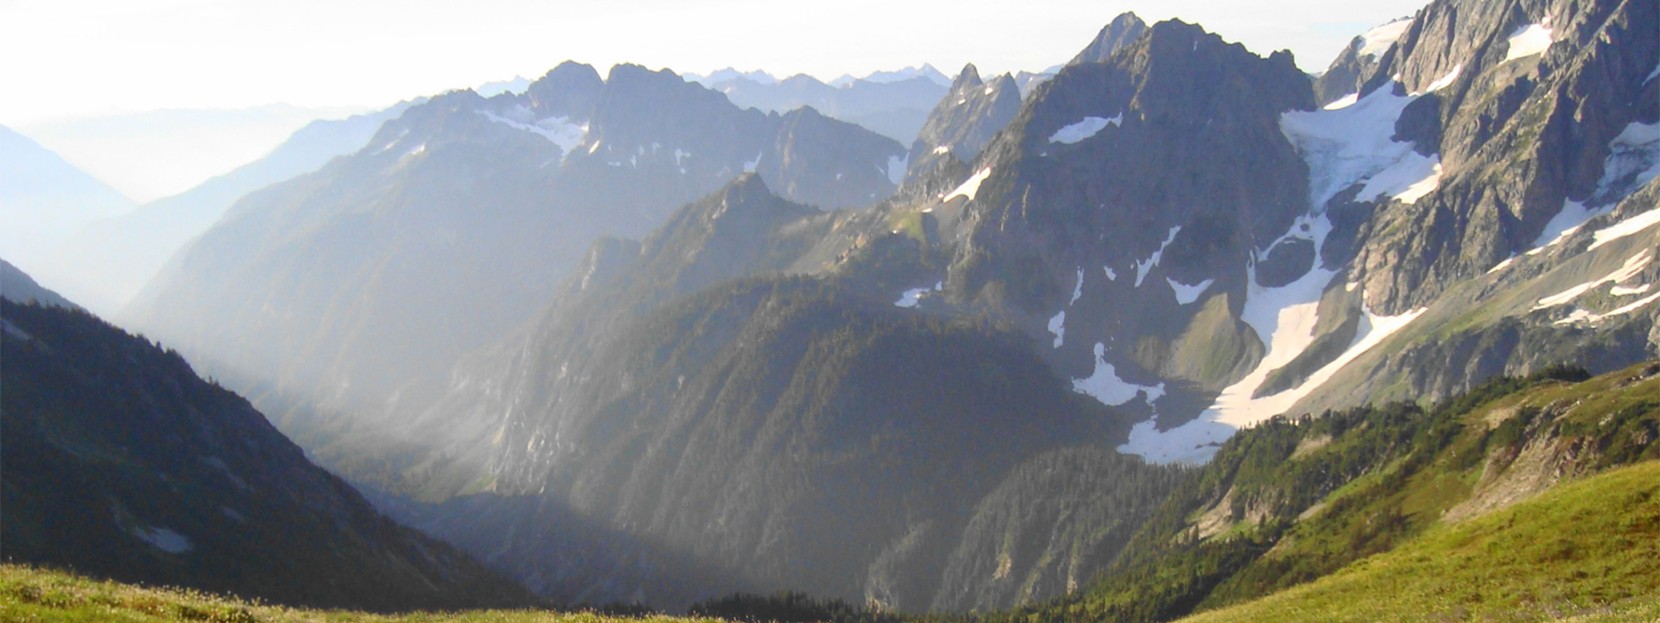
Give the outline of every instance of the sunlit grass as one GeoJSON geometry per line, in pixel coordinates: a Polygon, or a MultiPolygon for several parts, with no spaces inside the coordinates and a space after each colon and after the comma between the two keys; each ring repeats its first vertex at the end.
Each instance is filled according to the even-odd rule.
{"type": "Polygon", "coordinates": [[[114,582],[94,580],[72,574],[17,565],[0,565],[0,622],[115,622],[154,623],[182,621],[217,623],[361,622],[366,623],[605,623],[627,621],[660,623],[716,620],[657,616],[640,619],[607,616],[589,612],[567,613],[530,610],[502,610],[380,615],[346,611],[323,611],[267,605],[190,590],[141,587],[114,582]]]}
{"type": "Polygon", "coordinates": [[[1359,561],[1328,577],[1248,603],[1195,615],[1186,621],[1398,621],[1495,620],[1654,621],[1660,612],[1660,463],[1651,461],[1562,486],[1513,507],[1463,523],[1440,526],[1393,551],[1359,561]]]}

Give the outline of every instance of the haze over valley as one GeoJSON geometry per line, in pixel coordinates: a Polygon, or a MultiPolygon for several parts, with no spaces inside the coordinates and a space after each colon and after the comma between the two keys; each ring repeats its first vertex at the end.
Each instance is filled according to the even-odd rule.
{"type": "Polygon", "coordinates": [[[0,611],[53,619],[141,590],[91,580],[225,592],[227,601],[153,592],[142,599],[285,620],[240,600],[375,612],[528,608],[791,621],[1370,620],[1415,615],[1506,620],[1637,620],[1660,612],[1660,510],[1647,495],[1660,440],[1660,5],[1632,0],[1441,0],[1344,6],[1293,1],[1250,9],[1196,0],[1165,5],[1073,3],[802,7],[799,15],[745,0],[697,7],[642,2],[392,6],[350,2],[325,20],[318,7],[184,2],[118,7],[9,6],[0,39],[106,34],[132,51],[100,68],[80,50],[6,74],[25,94],[0,108],[0,275],[4,443],[0,611]],[[82,597],[34,598],[47,583],[82,597]],[[223,54],[180,56],[187,41],[223,54]],[[1448,577],[1440,590],[1409,578],[1448,577]]]}

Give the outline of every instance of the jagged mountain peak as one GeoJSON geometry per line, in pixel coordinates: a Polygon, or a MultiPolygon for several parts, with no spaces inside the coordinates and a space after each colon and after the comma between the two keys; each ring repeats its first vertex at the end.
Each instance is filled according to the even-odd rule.
{"type": "Polygon", "coordinates": [[[586,118],[591,112],[605,84],[595,68],[589,65],[566,60],[531,84],[526,91],[532,109],[542,116],[561,116],[569,119],[586,118]]]}
{"type": "Polygon", "coordinates": [[[1011,76],[1004,74],[993,79],[989,84],[982,79],[975,64],[969,63],[964,66],[949,91],[933,109],[907,155],[906,184],[913,188],[906,192],[932,194],[929,180],[955,177],[954,170],[975,158],[1001,129],[1019,113],[1022,94],[1011,76]]]}
{"type": "MultiPolygon", "coordinates": [[[[718,192],[724,204],[743,204],[765,199],[778,199],[759,174],[752,172],[746,172],[736,177],[718,192]]],[[[810,108],[804,108],[802,114],[817,114],[810,108]]]]}
{"type": "Polygon", "coordinates": [[[1124,12],[1109,22],[1083,50],[1068,63],[1070,65],[1104,61],[1119,50],[1129,45],[1148,30],[1147,24],[1132,12],[1124,12]]]}

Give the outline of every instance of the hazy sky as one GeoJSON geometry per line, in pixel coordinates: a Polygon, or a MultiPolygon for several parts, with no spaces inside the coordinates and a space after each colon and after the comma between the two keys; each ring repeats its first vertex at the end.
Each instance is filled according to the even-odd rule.
{"type": "Polygon", "coordinates": [[[949,74],[970,60],[984,73],[1040,69],[1068,60],[1114,15],[1132,9],[1150,22],[1175,16],[1198,23],[1261,54],[1289,47],[1305,70],[1321,71],[1349,38],[1368,27],[1415,11],[1427,0],[1373,0],[1359,4],[1326,0],[1025,0],[783,2],[775,0],[544,0],[0,0],[0,85],[0,123],[18,125],[55,117],[170,108],[244,107],[279,102],[310,106],[377,106],[414,96],[520,75],[536,77],[563,60],[574,59],[604,69],[621,61],[699,73],[727,66],[764,69],[782,76],[804,71],[825,79],[930,62],[949,74]]]}

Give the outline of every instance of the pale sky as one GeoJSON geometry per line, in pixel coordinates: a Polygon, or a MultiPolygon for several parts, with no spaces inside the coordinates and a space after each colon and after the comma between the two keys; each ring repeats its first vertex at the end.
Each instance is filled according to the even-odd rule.
{"type": "Polygon", "coordinates": [[[1415,12],[1427,0],[1375,0],[1359,4],[1326,0],[1025,0],[783,2],[775,0],[543,0],[0,0],[0,124],[16,125],[56,118],[173,108],[239,108],[280,102],[306,106],[382,106],[405,98],[522,75],[535,78],[567,58],[606,68],[621,61],[702,74],[725,66],[766,70],[780,76],[804,72],[826,79],[929,62],[951,75],[966,62],[976,62],[983,74],[1042,69],[1069,59],[1113,16],[1131,9],[1150,22],[1175,17],[1199,24],[1260,54],[1291,48],[1303,70],[1322,71],[1349,38],[1375,24],[1415,12]]]}

